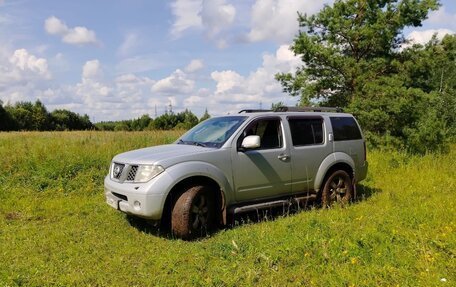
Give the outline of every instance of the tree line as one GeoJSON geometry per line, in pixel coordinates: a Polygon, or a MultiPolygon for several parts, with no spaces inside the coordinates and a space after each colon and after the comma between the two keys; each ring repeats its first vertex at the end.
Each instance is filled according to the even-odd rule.
{"type": "Polygon", "coordinates": [[[206,110],[202,117],[198,119],[198,117],[189,110],[187,108],[184,112],[176,113],[168,112],[153,119],[148,115],[146,114],[136,119],[119,121],[105,121],[94,124],[97,130],[118,131],[130,131],[153,130],[163,130],[182,129],[186,130],[191,128],[200,122],[210,118],[208,111],[206,110]]]}
{"type": "Polygon", "coordinates": [[[303,65],[294,73],[277,74],[276,79],[280,81],[285,92],[300,98],[300,105],[315,105],[341,107],[346,111],[354,114],[360,123],[371,146],[396,148],[415,153],[422,153],[446,150],[448,140],[456,136],[456,35],[446,35],[441,41],[435,36],[427,43],[423,45],[409,43],[402,34],[405,27],[418,27],[427,17],[430,11],[437,10],[440,4],[438,0],[336,0],[331,6],[327,5],[319,12],[311,16],[299,14],[298,19],[300,30],[291,47],[292,51],[303,60],[303,65]]]}
{"type": "Polygon", "coordinates": [[[190,129],[201,121],[211,117],[206,109],[204,114],[200,119],[189,110],[178,113],[167,113],[158,117],[153,119],[147,114],[136,119],[119,121],[100,122],[95,124],[91,122],[88,115],[80,115],[74,112],[63,109],[57,109],[48,113],[48,109],[38,100],[34,103],[25,101],[18,102],[13,105],[4,105],[0,100],[0,131],[53,131],[94,130],[117,131],[134,131],[151,130],[190,129]]]}

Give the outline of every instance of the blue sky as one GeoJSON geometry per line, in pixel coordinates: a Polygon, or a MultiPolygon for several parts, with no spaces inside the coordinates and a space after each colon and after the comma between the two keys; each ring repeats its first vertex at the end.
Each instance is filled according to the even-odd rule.
{"type": "MultiPolygon", "coordinates": [[[[24,0],[0,0],[0,99],[5,103],[41,100],[49,109],[64,108],[83,114],[88,114],[93,121],[128,119],[147,114],[153,116],[162,114],[170,104],[176,112],[189,108],[199,116],[207,109],[212,116],[230,113],[247,108],[270,107],[271,103],[281,101],[293,105],[299,100],[282,93],[280,85],[274,80],[274,73],[293,71],[302,63],[287,49],[297,31],[296,11],[312,14],[333,0],[198,0],[152,1],[139,0],[121,1],[94,0],[90,1],[24,0]]],[[[421,28],[407,28],[403,34],[417,42],[426,42],[435,32],[440,36],[456,32],[456,0],[442,0],[440,10],[432,12],[421,28]]]]}

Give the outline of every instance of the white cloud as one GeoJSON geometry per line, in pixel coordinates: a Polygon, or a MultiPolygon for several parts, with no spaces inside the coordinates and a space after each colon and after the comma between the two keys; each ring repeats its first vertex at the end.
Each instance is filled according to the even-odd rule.
{"type": "Polygon", "coordinates": [[[175,39],[181,36],[183,32],[192,28],[203,30],[208,38],[215,41],[216,45],[220,48],[223,48],[227,46],[226,40],[220,38],[220,33],[228,28],[234,21],[236,14],[236,8],[232,5],[226,3],[226,0],[175,0],[171,5],[171,9],[175,19],[171,29],[171,34],[175,39]]]}
{"type": "Polygon", "coordinates": [[[230,70],[227,70],[223,71],[215,71],[211,73],[211,78],[218,83],[216,85],[216,89],[215,93],[217,94],[221,94],[231,90],[235,87],[239,87],[242,86],[244,81],[245,81],[244,77],[243,77],[236,72],[230,70]]]}
{"type": "Polygon", "coordinates": [[[193,89],[195,84],[194,80],[189,79],[188,75],[180,69],[178,69],[169,76],[156,82],[152,87],[152,92],[160,93],[165,94],[186,94],[190,93],[193,89]]]}
{"type": "Polygon", "coordinates": [[[99,60],[98,60],[94,59],[96,60],[91,60],[86,62],[83,67],[82,70],[82,78],[85,79],[97,79],[101,78],[102,74],[102,71],[101,66],[99,60]]]}
{"type": "Polygon", "coordinates": [[[59,19],[54,16],[51,16],[45,20],[45,25],[44,25],[46,32],[52,35],[59,35],[66,34],[68,31],[69,30],[67,26],[59,19]]]}
{"type": "Polygon", "coordinates": [[[287,0],[256,0],[256,1],[252,8],[251,17],[251,29],[246,38],[251,42],[254,42],[266,40],[273,40],[280,43],[289,43],[294,36],[298,33],[298,11],[302,13],[313,14],[322,8],[324,3],[332,2],[332,0],[309,0],[305,1],[287,0]]]}
{"type": "Polygon", "coordinates": [[[69,30],[69,32],[64,35],[62,39],[64,43],[80,45],[83,44],[97,43],[95,32],[91,30],[89,30],[85,27],[79,27],[79,26],[69,30]]]}
{"type": "Polygon", "coordinates": [[[407,40],[411,42],[402,46],[404,47],[409,47],[414,44],[426,44],[432,38],[435,33],[437,37],[440,41],[445,35],[450,34],[455,34],[455,32],[448,29],[428,29],[430,30],[418,31],[413,31],[407,36],[407,40]]]}
{"type": "Polygon", "coordinates": [[[295,67],[301,63],[286,46],[281,46],[273,53],[264,53],[261,66],[244,75],[235,70],[224,70],[214,71],[205,77],[200,71],[204,66],[202,59],[194,59],[188,65],[176,70],[163,78],[153,79],[133,73],[123,73],[112,79],[106,79],[103,75],[103,64],[96,58],[81,64],[81,79],[76,83],[68,85],[57,84],[43,80],[41,64],[38,57],[31,61],[23,59],[33,59],[27,51],[28,57],[20,56],[24,53],[17,53],[14,61],[9,60],[15,53],[3,53],[4,48],[0,48],[0,74],[4,75],[5,68],[10,78],[0,77],[0,100],[13,102],[21,100],[34,101],[39,98],[51,111],[57,108],[65,108],[81,114],[88,114],[92,121],[130,119],[146,114],[155,116],[155,106],[159,115],[163,113],[167,105],[171,103],[176,113],[188,108],[201,117],[206,107],[211,115],[218,115],[237,112],[241,109],[250,108],[258,108],[260,103],[267,109],[272,102],[282,101],[292,105],[297,101],[283,94],[279,83],[273,77],[278,72],[287,72],[294,71],[295,67]],[[23,81],[11,80],[12,76],[17,76],[23,81]]]}
{"type": "Polygon", "coordinates": [[[230,4],[226,4],[224,0],[203,0],[203,3],[201,13],[201,17],[203,25],[206,29],[208,36],[212,38],[232,24],[236,14],[236,10],[234,6],[230,4]]]}
{"type": "Polygon", "coordinates": [[[95,32],[86,28],[87,27],[77,26],[73,28],[69,28],[66,24],[55,16],[51,16],[45,20],[44,28],[48,34],[61,36],[63,42],[70,44],[78,45],[93,44],[97,44],[98,42],[95,32]]]}
{"type": "Polygon", "coordinates": [[[233,113],[244,108],[258,108],[260,104],[267,109],[272,103],[281,101],[293,105],[293,99],[283,94],[281,86],[274,78],[276,73],[283,72],[294,72],[298,66],[302,64],[301,60],[292,53],[287,45],[281,45],[274,54],[267,53],[263,55],[263,61],[262,66],[258,68],[247,76],[243,76],[236,72],[231,70],[221,71],[214,71],[211,75],[212,79],[216,82],[216,89],[211,97],[209,97],[209,109],[219,114],[223,114],[229,112],[233,113]],[[221,103],[223,107],[220,109],[221,103]]]}
{"type": "Polygon", "coordinates": [[[204,64],[202,60],[200,59],[194,59],[185,67],[185,71],[190,73],[195,72],[202,69],[204,66],[204,64]]]}
{"type": "Polygon", "coordinates": [[[139,73],[148,71],[156,69],[164,64],[157,59],[165,57],[161,55],[152,54],[150,55],[140,55],[124,59],[117,64],[115,69],[117,73],[121,74],[134,73],[139,73]]]}
{"type": "Polygon", "coordinates": [[[202,0],[176,0],[171,3],[171,11],[175,18],[175,21],[172,26],[171,31],[171,35],[174,37],[178,37],[186,30],[193,28],[198,28],[202,26],[202,22],[201,18],[199,14],[202,8],[202,0]]]}
{"type": "Polygon", "coordinates": [[[122,43],[118,49],[117,54],[121,56],[123,56],[131,54],[134,49],[139,45],[140,39],[139,35],[136,33],[131,32],[126,34],[122,43]]]}
{"type": "Polygon", "coordinates": [[[48,67],[48,63],[47,59],[38,57],[34,55],[25,49],[10,50],[6,46],[0,47],[0,101],[12,103],[19,101],[34,101],[39,98],[39,91],[48,85],[48,84],[52,78],[51,73],[48,67]]]}
{"type": "Polygon", "coordinates": [[[38,75],[46,79],[50,79],[51,76],[48,67],[47,60],[43,58],[38,58],[30,53],[25,49],[19,49],[14,51],[13,55],[9,58],[10,63],[16,68],[20,70],[25,73],[30,72],[34,74],[38,75]]]}

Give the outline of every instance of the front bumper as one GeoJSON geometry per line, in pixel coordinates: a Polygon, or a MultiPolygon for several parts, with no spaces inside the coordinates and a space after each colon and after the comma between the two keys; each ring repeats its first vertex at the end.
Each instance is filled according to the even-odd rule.
{"type": "Polygon", "coordinates": [[[109,175],[105,177],[104,186],[105,195],[107,204],[116,209],[125,213],[148,219],[159,220],[162,216],[164,205],[166,198],[167,190],[160,189],[161,185],[153,180],[150,182],[145,184],[121,183],[111,180],[109,175]]]}

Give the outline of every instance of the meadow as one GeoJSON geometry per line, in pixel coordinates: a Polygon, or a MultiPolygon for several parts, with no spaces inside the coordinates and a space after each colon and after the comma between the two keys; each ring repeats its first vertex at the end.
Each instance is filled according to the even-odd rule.
{"type": "Polygon", "coordinates": [[[209,237],[190,242],[175,239],[154,229],[138,225],[105,204],[103,189],[103,179],[107,172],[110,161],[115,154],[132,149],[172,142],[180,135],[181,131],[153,132],[46,132],[0,133],[0,286],[311,286],[456,286],[456,146],[452,146],[448,154],[438,155],[414,156],[396,152],[369,151],[370,170],[368,177],[358,188],[359,200],[344,208],[321,209],[315,208],[272,218],[266,217],[259,222],[246,222],[217,232],[209,237]]]}

